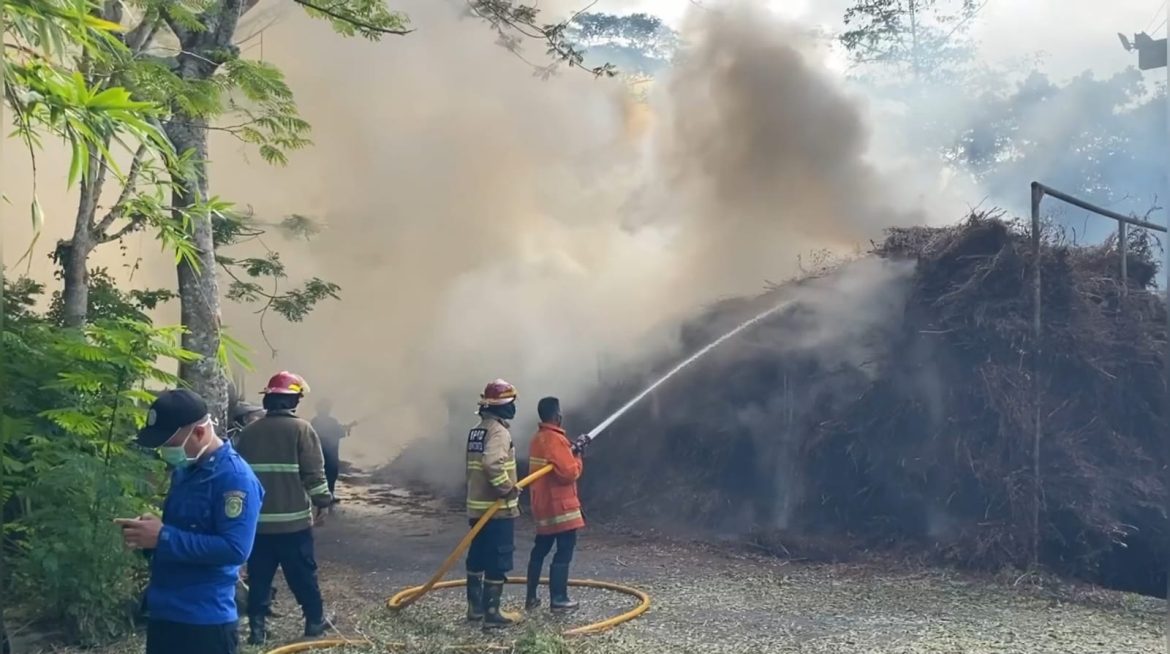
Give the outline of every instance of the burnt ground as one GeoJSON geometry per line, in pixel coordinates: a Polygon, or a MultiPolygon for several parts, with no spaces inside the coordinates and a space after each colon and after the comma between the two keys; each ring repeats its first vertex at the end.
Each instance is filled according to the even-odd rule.
{"type": "MultiPolygon", "coordinates": [[[[945,570],[904,567],[893,563],[815,565],[790,562],[731,545],[681,541],[591,526],[580,540],[574,576],[614,581],[642,588],[653,597],[649,614],[602,635],[568,640],[568,649],[533,647],[535,635],[577,626],[617,614],[634,603],[630,598],[588,589],[576,593],[583,609],[560,622],[540,613],[509,632],[486,637],[462,621],[462,589],[436,591],[399,615],[383,608],[384,599],[403,587],[424,582],[465,532],[467,523],[458,509],[438,500],[352,478],[342,480],[342,508],[316,532],[323,590],[343,636],[356,641],[338,652],[492,652],[605,654],[794,652],[848,654],[984,653],[1053,654],[1154,652],[1162,647],[1162,601],[1078,585],[1041,583],[1012,577],[980,578],[945,570]],[[374,645],[355,644],[365,638],[374,645]]],[[[295,641],[302,624],[286,587],[278,581],[276,643],[295,641]]],[[[524,519],[525,533],[518,534],[517,571],[523,566],[530,537],[524,519]]],[[[510,585],[504,602],[515,609],[522,603],[522,588],[510,585]]],[[[142,650],[138,639],[108,649],[109,654],[142,650]]]]}

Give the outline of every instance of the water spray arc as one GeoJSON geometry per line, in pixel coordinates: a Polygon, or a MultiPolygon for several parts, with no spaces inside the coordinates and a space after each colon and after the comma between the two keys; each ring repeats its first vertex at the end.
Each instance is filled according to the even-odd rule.
{"type": "MultiPolygon", "coordinates": [[[[589,443],[651,393],[704,355],[740,333],[788,307],[793,303],[789,300],[776,305],[746,320],[691,355],[656,380],[579,439],[589,443]]],[[[396,611],[406,608],[432,590],[465,586],[465,580],[442,581],[444,577],[466,551],[474,538],[502,506],[502,500],[497,500],[474,525],[425,584],[401,590],[386,601],[386,607],[396,611]]],[[[595,634],[638,617],[650,609],[650,596],[641,590],[610,582],[590,580],[570,579],[568,585],[610,590],[637,598],[640,603],[625,613],[594,623],[568,630],[563,635],[571,636],[595,634]]],[[[331,639],[290,644],[273,650],[267,654],[291,654],[355,643],[346,639],[331,639]]],[[[553,467],[550,463],[517,482],[518,488],[525,488],[552,471],[553,467]]],[[[508,577],[509,584],[523,584],[527,580],[517,577],[508,577]]]]}

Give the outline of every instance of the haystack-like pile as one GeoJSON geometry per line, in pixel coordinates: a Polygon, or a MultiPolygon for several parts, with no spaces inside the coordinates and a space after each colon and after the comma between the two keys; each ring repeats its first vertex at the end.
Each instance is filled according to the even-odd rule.
{"type": "MultiPolygon", "coordinates": [[[[612,428],[590,451],[583,491],[594,518],[756,532],[779,549],[800,547],[805,557],[872,547],[899,547],[982,568],[1028,564],[1032,541],[1034,414],[1031,245],[1023,228],[982,214],[954,227],[893,229],[872,253],[881,259],[917,262],[890,316],[832,340],[807,338],[850,319],[816,306],[817,290],[800,295],[802,284],[777,289],[766,296],[721,304],[686,328],[686,347],[695,349],[789,293],[797,293],[794,307],[698,362],[612,428]]],[[[1080,248],[1053,234],[1044,239],[1041,261],[1043,329],[1038,360],[1041,416],[1042,562],[1062,571],[1135,588],[1165,566],[1170,537],[1166,512],[1170,444],[1165,440],[1163,361],[1166,333],[1165,302],[1151,290],[1156,267],[1150,240],[1135,234],[1128,244],[1129,280],[1121,281],[1116,243],[1080,248]]],[[[585,415],[569,416],[580,427],[594,424],[655,376],[649,373],[614,383],[585,415]]]]}

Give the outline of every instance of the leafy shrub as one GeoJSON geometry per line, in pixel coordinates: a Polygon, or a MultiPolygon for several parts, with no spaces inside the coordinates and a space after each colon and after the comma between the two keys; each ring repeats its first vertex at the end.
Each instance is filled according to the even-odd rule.
{"type": "Polygon", "coordinates": [[[145,577],[144,559],[122,548],[120,532],[112,523],[113,518],[138,515],[157,504],[164,475],[160,461],[133,446],[133,435],[153,397],[144,386],[149,382],[174,386],[179,380],[156,366],[161,359],[191,360],[193,355],[179,347],[179,330],[154,328],[135,310],[132,298],[111,298],[110,304],[131,317],[114,315],[80,330],[61,329],[51,318],[34,312],[41,286],[19,281],[8,288],[5,299],[11,308],[0,341],[4,354],[0,362],[8,383],[0,404],[5,419],[0,424],[0,462],[4,473],[0,487],[0,504],[5,512],[4,553],[11,558],[13,596],[20,596],[38,616],[59,626],[70,640],[94,645],[118,636],[132,626],[133,611],[145,577]]]}

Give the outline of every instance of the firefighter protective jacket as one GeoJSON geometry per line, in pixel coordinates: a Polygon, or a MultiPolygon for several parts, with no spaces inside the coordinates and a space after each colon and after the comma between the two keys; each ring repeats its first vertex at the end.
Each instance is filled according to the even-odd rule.
{"type": "Polygon", "coordinates": [[[530,446],[529,469],[530,474],[549,464],[553,465],[553,471],[534,482],[530,489],[531,509],[539,535],[550,535],[580,529],[585,526],[577,490],[577,481],[583,472],[583,461],[572,454],[570,443],[563,429],[555,425],[542,423],[530,446]]]}
{"type": "Polygon", "coordinates": [[[240,434],[237,449],[258,477],[266,492],[261,512],[257,534],[281,534],[299,532],[312,526],[312,506],[323,508],[330,506],[332,502],[325,476],[322,450],[319,438],[309,423],[286,411],[269,411],[265,417],[247,426],[240,434]]]}
{"type": "MultiPolygon", "coordinates": [[[[518,480],[514,446],[507,422],[495,416],[484,415],[479,425],[469,431],[466,450],[467,470],[467,509],[469,518],[480,518],[498,500],[512,494],[518,480]]],[[[504,500],[503,508],[493,515],[493,519],[509,519],[519,516],[519,497],[504,500]]]]}
{"type": "Polygon", "coordinates": [[[238,620],[235,592],[240,567],[246,562],[252,549],[258,516],[265,493],[253,472],[230,444],[225,443],[211,455],[189,467],[172,472],[171,485],[163,506],[162,527],[157,546],[151,553],[151,577],[146,593],[146,609],[151,619],[194,625],[217,625],[238,620]]]}

